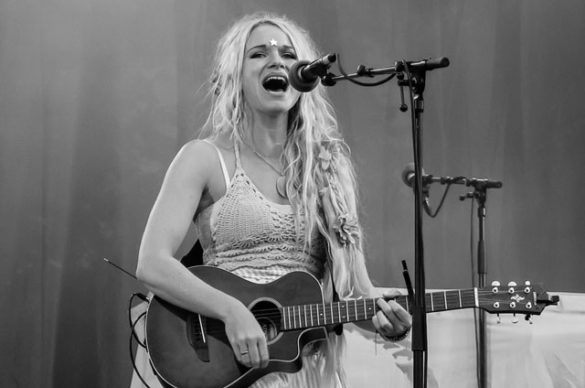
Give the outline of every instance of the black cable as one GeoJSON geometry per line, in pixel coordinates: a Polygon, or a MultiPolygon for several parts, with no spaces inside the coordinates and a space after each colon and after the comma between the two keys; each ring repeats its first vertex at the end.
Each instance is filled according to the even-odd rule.
{"type": "MultiPolygon", "coordinates": [[[[441,199],[437,208],[434,213],[430,214],[428,214],[431,218],[435,218],[438,214],[443,205],[446,198],[447,194],[449,190],[452,185],[452,183],[448,183],[445,189],[441,199]]],[[[458,180],[465,177],[457,177],[453,179],[456,180],[458,180]]]]}
{"type": "Polygon", "coordinates": [[[134,322],[132,322],[131,313],[132,304],[135,297],[137,297],[148,303],[149,301],[147,297],[140,293],[133,293],[129,300],[128,314],[129,324],[132,330],[131,333],[134,338],[137,342],[139,344],[144,348],[146,348],[146,344],[140,341],[140,340],[137,336],[134,329],[136,324],[141,317],[145,315],[145,313],[141,314],[134,322]]]}
{"type": "Polygon", "coordinates": [[[395,73],[390,75],[382,80],[371,83],[368,83],[355,80],[349,77],[349,75],[345,72],[341,63],[340,55],[341,54],[337,53],[337,61],[339,70],[345,79],[353,83],[358,85],[367,87],[378,86],[389,81],[396,75],[395,73]]]}
{"type": "MultiPolygon", "coordinates": [[[[135,357],[134,359],[133,352],[133,341],[132,341],[134,337],[132,336],[133,335],[129,336],[129,348],[130,356],[132,363],[133,369],[136,374],[139,378],[145,387],[150,388],[151,388],[146,382],[138,370],[136,366],[135,357]]],[[[142,316],[142,315],[136,320],[138,321],[142,316]]],[[[134,328],[131,329],[134,330],[134,328]]]]}
{"type": "Polygon", "coordinates": [[[137,324],[142,318],[146,316],[146,312],[141,313],[133,322],[131,316],[131,311],[132,303],[135,297],[137,297],[143,300],[148,302],[148,298],[140,293],[135,293],[130,297],[129,302],[128,315],[131,332],[129,339],[129,352],[132,365],[134,371],[145,387],[150,388],[138,370],[136,366],[136,362],[134,357],[133,346],[133,339],[141,346],[146,349],[146,344],[140,341],[140,340],[136,334],[135,329],[137,324]]]}

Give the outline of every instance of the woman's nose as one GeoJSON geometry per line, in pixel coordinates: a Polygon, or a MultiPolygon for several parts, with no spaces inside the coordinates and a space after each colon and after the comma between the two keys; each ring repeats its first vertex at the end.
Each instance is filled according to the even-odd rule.
{"type": "Polygon", "coordinates": [[[285,63],[279,51],[276,47],[272,47],[269,54],[269,58],[270,62],[269,61],[269,66],[274,67],[285,67],[285,63]]]}

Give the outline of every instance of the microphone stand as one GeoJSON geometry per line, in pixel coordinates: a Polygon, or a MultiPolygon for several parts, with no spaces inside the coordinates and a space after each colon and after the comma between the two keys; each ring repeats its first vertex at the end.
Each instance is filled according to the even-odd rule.
{"type": "Polygon", "coordinates": [[[428,348],[425,291],[424,247],[423,232],[423,220],[422,216],[423,204],[422,161],[422,117],[424,110],[424,101],[423,92],[425,87],[426,71],[423,69],[410,73],[410,80],[398,79],[399,86],[409,86],[412,91],[412,103],[413,108],[411,112],[413,125],[412,130],[415,175],[414,188],[415,214],[415,278],[414,305],[412,311],[412,334],[413,370],[413,388],[421,388],[426,387],[427,365],[427,352],[428,348]]]}
{"type": "MultiPolygon", "coordinates": [[[[412,334],[413,370],[413,388],[426,388],[427,380],[427,330],[425,292],[424,250],[423,235],[423,220],[422,215],[423,207],[422,158],[422,120],[424,109],[424,100],[423,93],[425,88],[426,72],[431,70],[449,66],[449,61],[446,57],[415,62],[396,62],[394,67],[378,69],[368,68],[360,65],[356,73],[339,76],[329,73],[320,80],[324,86],[334,86],[338,80],[349,80],[364,86],[374,86],[383,83],[396,76],[401,90],[405,86],[409,87],[411,94],[411,111],[415,177],[414,186],[415,214],[415,286],[412,310],[412,334]],[[352,81],[353,78],[370,77],[385,74],[391,75],[380,83],[365,84],[352,81]],[[404,72],[409,76],[404,80],[404,72]]],[[[403,100],[400,111],[407,111],[403,100]]]]}
{"type": "MultiPolygon", "coordinates": [[[[496,182],[500,185],[493,186],[484,180],[471,180],[467,181],[466,185],[474,187],[474,191],[463,196],[459,199],[473,198],[477,200],[478,204],[477,214],[478,220],[477,266],[478,285],[479,289],[485,287],[487,276],[487,271],[485,241],[485,222],[487,211],[485,206],[487,199],[487,188],[500,188],[502,183],[496,182]]],[[[476,359],[478,372],[478,388],[488,388],[487,377],[487,362],[486,329],[486,313],[481,309],[477,312],[476,325],[476,331],[478,339],[478,346],[476,359]]]]}

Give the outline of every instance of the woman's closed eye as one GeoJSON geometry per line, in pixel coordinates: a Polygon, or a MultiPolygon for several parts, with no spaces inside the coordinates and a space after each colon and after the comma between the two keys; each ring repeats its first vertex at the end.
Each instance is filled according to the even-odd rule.
{"type": "MultiPolygon", "coordinates": [[[[296,60],[297,56],[295,52],[290,50],[283,50],[279,52],[279,54],[282,58],[296,60]]],[[[250,54],[250,58],[262,58],[267,56],[267,53],[264,51],[255,51],[250,54]]]]}
{"type": "Polygon", "coordinates": [[[257,51],[250,54],[250,58],[261,58],[266,56],[266,53],[265,53],[261,51],[257,51]]]}
{"type": "Polygon", "coordinates": [[[297,59],[296,53],[294,51],[288,50],[284,50],[286,51],[282,51],[280,55],[284,58],[291,59],[297,59]]]}

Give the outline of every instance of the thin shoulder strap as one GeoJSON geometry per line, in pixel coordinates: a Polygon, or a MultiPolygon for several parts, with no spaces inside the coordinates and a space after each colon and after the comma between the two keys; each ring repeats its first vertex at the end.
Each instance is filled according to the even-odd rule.
{"type": "Polygon", "coordinates": [[[224,177],[226,187],[226,191],[228,188],[230,183],[230,179],[226,166],[223,156],[217,146],[211,142],[205,139],[203,141],[211,145],[215,149],[219,159],[221,167],[224,177]]]}
{"type": "Polygon", "coordinates": [[[235,137],[234,138],[234,148],[236,163],[236,168],[241,168],[240,154],[239,151],[239,145],[235,137]]]}

